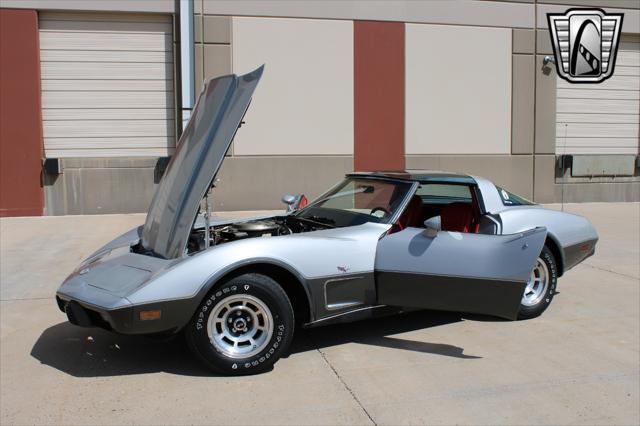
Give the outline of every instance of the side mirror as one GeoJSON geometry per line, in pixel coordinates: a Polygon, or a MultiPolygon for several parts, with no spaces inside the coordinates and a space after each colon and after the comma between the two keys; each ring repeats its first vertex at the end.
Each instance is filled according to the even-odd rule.
{"type": "Polygon", "coordinates": [[[440,216],[437,216],[427,219],[424,223],[426,230],[425,232],[427,236],[431,238],[435,238],[440,230],[441,230],[441,220],[440,216]]]}
{"type": "Polygon", "coordinates": [[[287,214],[300,209],[304,207],[309,203],[305,195],[301,194],[293,195],[289,194],[285,194],[282,198],[283,203],[287,204],[287,214]]]}
{"type": "Polygon", "coordinates": [[[296,200],[296,198],[294,195],[288,194],[284,194],[282,198],[282,202],[290,206],[294,204],[296,200]]]}

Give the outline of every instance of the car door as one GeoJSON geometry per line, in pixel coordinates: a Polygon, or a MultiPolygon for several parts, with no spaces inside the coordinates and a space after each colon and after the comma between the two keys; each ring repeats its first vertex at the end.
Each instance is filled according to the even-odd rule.
{"type": "Polygon", "coordinates": [[[389,234],[380,239],[377,246],[375,267],[376,290],[378,303],[386,305],[487,314],[510,319],[516,319],[526,283],[546,238],[546,228],[537,228],[511,235],[490,235],[444,231],[439,231],[433,236],[429,236],[424,228],[408,228],[400,232],[389,234]]]}

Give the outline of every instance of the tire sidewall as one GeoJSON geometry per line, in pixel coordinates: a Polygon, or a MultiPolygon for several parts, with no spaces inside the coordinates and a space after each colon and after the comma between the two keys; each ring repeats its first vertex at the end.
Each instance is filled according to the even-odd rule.
{"type": "Polygon", "coordinates": [[[539,258],[543,260],[549,272],[549,283],[545,295],[536,305],[528,306],[521,304],[519,316],[520,319],[525,319],[537,317],[545,311],[552,301],[556,291],[558,272],[556,261],[554,256],[547,246],[544,246],[539,258]]]}
{"type": "Polygon", "coordinates": [[[263,371],[271,367],[288,347],[293,333],[293,315],[290,303],[286,295],[275,282],[264,276],[257,276],[252,274],[237,277],[214,287],[200,304],[187,330],[187,335],[193,348],[209,367],[221,372],[234,375],[253,374],[263,371]],[[211,313],[215,310],[215,306],[228,297],[236,295],[249,295],[257,298],[263,302],[271,312],[274,325],[272,335],[266,347],[256,355],[245,358],[231,358],[218,351],[211,342],[208,335],[208,324],[211,313]],[[276,287],[283,294],[277,294],[276,287]],[[265,282],[266,279],[272,283],[265,282]]]}

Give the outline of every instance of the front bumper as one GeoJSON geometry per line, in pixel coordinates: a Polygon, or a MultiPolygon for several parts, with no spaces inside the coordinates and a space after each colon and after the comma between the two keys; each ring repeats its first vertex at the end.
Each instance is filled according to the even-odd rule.
{"type": "Polygon", "coordinates": [[[109,310],[97,307],[80,301],[67,298],[63,295],[58,294],[56,297],[57,304],[60,310],[67,315],[69,322],[75,325],[85,327],[98,327],[110,331],[127,334],[132,328],[133,316],[131,307],[109,310]]]}
{"type": "Polygon", "coordinates": [[[63,282],[56,295],[57,304],[61,311],[65,312],[70,322],[75,325],[87,327],[98,327],[121,334],[144,334],[169,333],[177,331],[187,324],[196,308],[191,306],[191,300],[167,300],[160,302],[154,302],[133,304],[128,297],[141,287],[152,284],[153,275],[170,265],[169,261],[131,253],[129,247],[118,247],[101,252],[89,261],[85,262],[63,282]],[[160,318],[141,319],[140,312],[161,310],[160,318]]]}
{"type": "Polygon", "coordinates": [[[180,331],[190,320],[197,307],[197,301],[189,299],[157,302],[140,305],[134,305],[113,309],[99,307],[83,301],[72,298],[58,292],[56,299],[59,309],[66,314],[69,322],[75,325],[85,327],[96,327],[121,334],[171,334],[180,331]],[[161,312],[160,318],[151,320],[141,320],[140,312],[157,310],[161,312]]]}

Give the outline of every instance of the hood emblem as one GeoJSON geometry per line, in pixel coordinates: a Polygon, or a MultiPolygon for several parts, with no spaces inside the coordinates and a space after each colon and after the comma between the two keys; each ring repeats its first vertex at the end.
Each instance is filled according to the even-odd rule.
{"type": "Polygon", "coordinates": [[[337,266],[337,270],[343,273],[344,273],[348,272],[350,268],[346,266],[337,266]]]}

